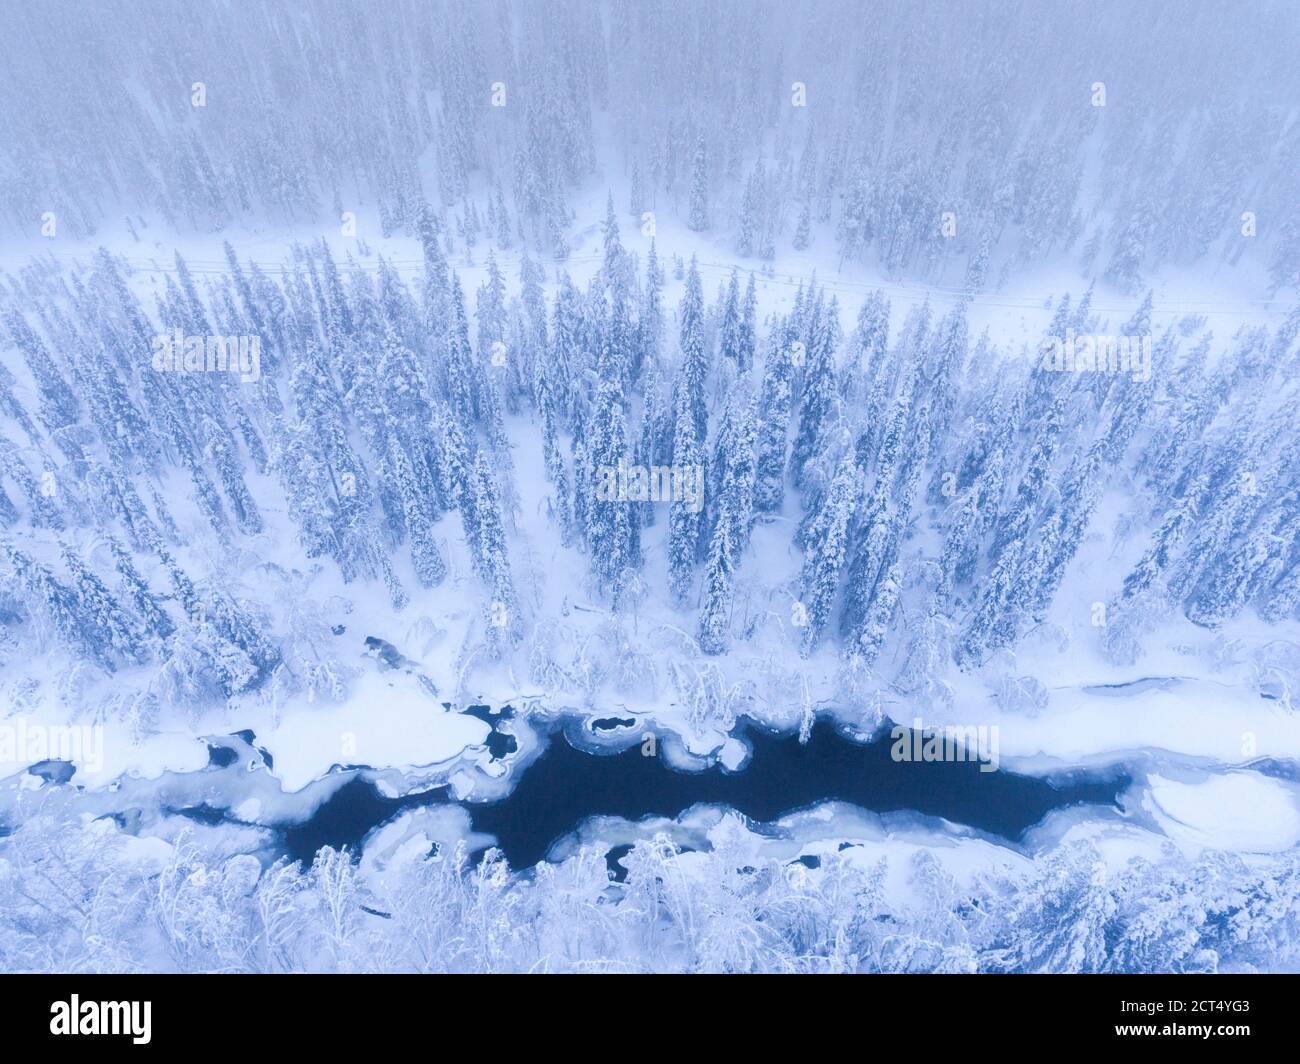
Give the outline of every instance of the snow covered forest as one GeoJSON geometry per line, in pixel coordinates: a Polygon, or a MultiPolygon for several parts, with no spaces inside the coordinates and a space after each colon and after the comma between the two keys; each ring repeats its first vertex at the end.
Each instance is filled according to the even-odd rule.
{"type": "Polygon", "coordinates": [[[0,971],[1274,971],[1300,968],[1300,84],[1295,4],[1169,0],[1155,5],[734,0],[214,3],[159,8],[117,0],[49,0],[0,14],[0,971]],[[542,861],[521,866],[475,823],[476,807],[504,802],[558,742],[658,759],[661,772],[746,776],[758,730],[808,738],[821,721],[856,748],[903,730],[979,733],[980,770],[940,814],[897,801],[867,810],[838,792],[762,820],[724,802],[618,816],[597,797],[542,861]],[[984,775],[1112,783],[1114,803],[1062,804],[1016,836],[974,827],[984,775]],[[285,843],[362,786],[379,814],[302,855],[285,843]]]}

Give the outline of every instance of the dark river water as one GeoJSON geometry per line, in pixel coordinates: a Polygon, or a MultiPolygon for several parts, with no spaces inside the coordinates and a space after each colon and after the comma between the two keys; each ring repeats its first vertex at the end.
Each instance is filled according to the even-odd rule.
{"type": "MultiPolygon", "coordinates": [[[[1002,771],[982,772],[976,762],[909,762],[892,760],[889,735],[864,745],[844,738],[831,724],[820,720],[804,746],[795,737],[750,730],[745,738],[754,752],[743,768],[733,773],[714,767],[695,772],[675,771],[659,757],[645,757],[636,745],[619,753],[592,753],[574,748],[557,728],[543,753],[524,771],[509,795],[495,802],[462,802],[477,831],[493,835],[513,869],[530,866],[544,858],[552,845],[593,815],[635,820],[648,816],[676,817],[696,803],[727,805],[755,821],[769,822],[797,809],[836,799],[878,813],[906,810],[954,821],[1015,842],[1053,809],[1080,803],[1114,804],[1130,781],[1120,773],[1102,777],[1076,776],[1054,782],[1002,771]]],[[[406,809],[449,801],[445,788],[401,798],[386,798],[360,775],[335,792],[307,822],[282,827],[284,853],[308,863],[321,846],[357,848],[369,831],[406,809]]]]}

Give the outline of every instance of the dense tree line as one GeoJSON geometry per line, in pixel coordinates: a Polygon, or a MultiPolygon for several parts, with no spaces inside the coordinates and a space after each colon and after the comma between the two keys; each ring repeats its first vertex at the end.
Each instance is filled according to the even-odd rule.
{"type": "Polygon", "coordinates": [[[1060,846],[1012,869],[958,883],[931,852],[869,862],[854,858],[855,843],[795,860],[750,854],[741,829],[719,833],[711,850],[688,856],[664,834],[638,841],[612,868],[597,846],[522,874],[510,872],[497,851],[472,856],[461,843],[384,867],[326,847],[309,867],[218,853],[181,834],[150,859],[130,858],[126,839],[104,823],[56,825],[49,816],[30,821],[0,843],[0,965],[7,971],[439,972],[550,971],[821,972],[1047,972],[1051,973],[1281,971],[1294,963],[1300,926],[1300,874],[1294,853],[1247,861],[1211,850],[1194,859],[1170,853],[1157,863],[1138,857],[1113,870],[1087,841],[1060,846]],[[907,879],[908,902],[892,899],[884,889],[887,871],[907,879]]]}
{"type": "MultiPolygon", "coordinates": [[[[511,435],[541,444],[547,480],[547,519],[557,539],[588,555],[595,593],[617,614],[635,608],[645,578],[666,580],[706,655],[722,654],[747,636],[732,622],[737,577],[751,568],[755,525],[786,519],[804,560],[790,620],[802,654],[835,644],[851,674],[874,670],[885,646],[975,669],[1044,620],[1108,490],[1120,493],[1130,514],[1115,542],[1141,535],[1149,545],[1134,568],[1094,588],[1105,605],[1104,649],[1118,661],[1135,660],[1148,621],[1176,609],[1197,624],[1215,628],[1248,609],[1270,623],[1296,617],[1300,601],[1300,471],[1289,413],[1300,380],[1299,311],[1274,328],[1244,327],[1224,346],[1189,320],[1154,334],[1149,295],[1117,337],[1149,351],[1147,370],[1055,372],[1049,357],[1011,358],[985,336],[971,343],[963,301],[940,315],[928,303],[913,309],[894,336],[884,295],[869,296],[846,335],[838,305],[815,280],[799,290],[789,312],[758,322],[755,277],[734,271],[710,305],[692,260],[679,307],[667,311],[653,240],[644,270],[622,243],[612,203],[605,224],[604,263],[584,289],[562,274],[550,300],[541,269],[525,256],[513,290],[492,260],[472,307],[445,255],[434,210],[421,216],[425,273],[413,289],[382,258],[375,270],[335,262],[325,242],[299,247],[280,281],[229,252],[229,272],[199,284],[180,257],[151,309],[134,292],[122,262],[104,251],[81,273],[29,267],[4,295],[5,335],[25,382],[6,370],[0,381],[6,433],[0,437],[0,515],[13,582],[4,619],[13,646],[31,621],[108,672],[125,663],[168,662],[185,690],[231,693],[261,686],[285,659],[252,601],[240,601],[205,572],[200,590],[175,558],[181,545],[165,484],[179,482],[218,543],[242,542],[256,554],[264,522],[249,481],[278,494],[308,558],[331,560],[344,581],[381,581],[397,611],[412,594],[391,562],[400,549],[418,588],[436,589],[446,577],[445,536],[462,537],[480,582],[483,627],[494,655],[509,654],[543,622],[520,596],[511,548],[518,496],[511,435]],[[258,378],[154,368],[154,339],[171,331],[264,338],[258,378]],[[666,572],[649,574],[641,537],[656,513],[650,496],[601,491],[613,469],[668,469],[666,572]],[[66,545],[78,527],[109,536],[110,552],[84,559],[66,545]]],[[[1043,342],[1102,329],[1088,293],[1060,298],[1043,342]]]]}
{"type": "Polygon", "coordinates": [[[446,230],[507,247],[524,240],[538,257],[566,256],[572,191],[594,173],[614,166],[631,183],[627,210],[671,212],[694,230],[723,234],[739,256],[761,260],[822,240],[840,262],[866,258],[891,273],[936,273],[955,260],[973,288],[986,286],[990,257],[1021,265],[1064,253],[1134,291],[1160,265],[1249,255],[1272,270],[1275,286],[1295,286],[1300,275],[1300,233],[1292,208],[1300,194],[1300,127],[1293,121],[1295,11],[1289,3],[1257,3],[1243,20],[1229,3],[1166,3],[1157,15],[1123,6],[1043,9],[1033,2],[864,6],[855,0],[805,3],[667,0],[629,5],[580,0],[479,4],[393,2],[380,19],[356,0],[322,0],[308,17],[259,0],[234,0],[168,19],[121,0],[89,5],[65,1],[8,13],[0,53],[10,89],[0,99],[0,217],[18,233],[44,233],[48,214],[65,233],[83,238],[123,219],[136,236],[156,212],[174,228],[212,232],[240,220],[313,221],[376,204],[384,234],[416,232],[426,196],[440,206],[446,230]],[[612,129],[611,159],[595,130],[612,129]]]}

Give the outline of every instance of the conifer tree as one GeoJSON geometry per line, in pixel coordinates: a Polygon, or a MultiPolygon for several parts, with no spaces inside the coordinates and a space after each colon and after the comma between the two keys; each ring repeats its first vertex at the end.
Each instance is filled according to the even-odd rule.
{"type": "MultiPolygon", "coordinates": [[[[692,500],[683,497],[683,493],[676,493],[670,508],[669,537],[668,546],[670,583],[674,597],[679,604],[684,604],[690,594],[703,516],[697,506],[692,506],[692,500]]],[[[678,395],[676,415],[676,429],[673,448],[673,475],[677,478],[687,477],[698,478],[703,467],[702,450],[695,433],[695,423],[690,414],[688,396],[683,389],[678,395]]],[[[694,482],[703,489],[697,478],[694,482]]]]}
{"type": "Polygon", "coordinates": [[[858,475],[851,456],[846,454],[841,461],[824,499],[816,536],[806,551],[800,582],[800,600],[804,622],[800,654],[807,658],[817,644],[832,614],[841,573],[847,557],[850,530],[856,509],[858,490],[858,475]]]}

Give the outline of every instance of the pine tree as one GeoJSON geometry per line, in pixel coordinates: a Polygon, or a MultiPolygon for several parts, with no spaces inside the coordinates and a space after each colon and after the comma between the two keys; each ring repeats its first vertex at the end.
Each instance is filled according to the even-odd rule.
{"type": "Polygon", "coordinates": [[[733,269],[728,285],[723,306],[720,326],[719,346],[722,357],[734,363],[739,371],[743,373],[742,331],[743,323],[739,289],[738,271],[733,269]]]}
{"type": "MultiPolygon", "coordinates": [[[[690,592],[703,517],[697,507],[693,507],[678,492],[671,503],[668,547],[670,584],[673,594],[679,605],[685,604],[690,592]]],[[[676,428],[673,450],[673,472],[675,477],[696,476],[703,466],[701,449],[690,412],[688,395],[683,389],[679,392],[676,408],[676,428]]]]}
{"type": "Polygon", "coordinates": [[[430,509],[430,504],[436,497],[436,490],[423,471],[417,473],[402,442],[395,435],[390,437],[386,465],[386,474],[402,504],[405,527],[409,536],[413,568],[422,587],[429,588],[438,586],[446,576],[446,566],[434,538],[433,527],[435,516],[430,509]]]}
{"type": "Polygon", "coordinates": [[[629,214],[640,222],[645,206],[645,194],[642,184],[641,173],[638,159],[634,158],[630,178],[629,201],[629,214]]]}
{"type": "Polygon", "coordinates": [[[14,571],[18,583],[26,593],[30,608],[40,611],[48,620],[63,641],[110,673],[115,671],[113,641],[97,628],[98,619],[87,615],[80,603],[77,592],[60,582],[48,569],[5,541],[2,546],[14,571]]]}
{"type": "Polygon", "coordinates": [[[731,530],[737,522],[731,511],[730,499],[725,496],[713,535],[704,580],[705,601],[701,613],[697,638],[701,649],[706,654],[715,655],[726,651],[734,574],[735,547],[731,540],[731,530]]]}
{"type": "Polygon", "coordinates": [[[513,245],[513,239],[511,233],[511,220],[506,205],[501,187],[498,184],[495,194],[495,225],[497,245],[503,250],[509,250],[513,245]]]}
{"type": "Polygon", "coordinates": [[[811,199],[804,198],[792,244],[795,250],[802,251],[807,249],[811,242],[811,199]]]}
{"type": "Polygon", "coordinates": [[[637,323],[637,357],[633,369],[634,379],[640,377],[644,363],[657,363],[660,356],[663,328],[663,315],[661,303],[661,293],[664,282],[663,272],[657,256],[655,242],[652,237],[647,257],[646,280],[643,288],[637,323]]]}
{"type": "Polygon", "coordinates": [[[115,568],[120,577],[125,598],[136,615],[140,617],[148,634],[164,640],[174,631],[175,626],[146,582],[133,565],[130,556],[116,540],[110,537],[108,544],[114,560],[115,568]]]}
{"type": "Polygon", "coordinates": [[[38,413],[43,423],[51,430],[76,423],[79,417],[79,404],[75,394],[60,372],[45,346],[16,310],[7,310],[3,319],[14,344],[21,352],[38,389],[41,403],[38,413]]]}
{"type": "Polygon", "coordinates": [[[742,307],[736,350],[737,367],[741,373],[748,373],[752,367],[756,348],[757,310],[757,298],[755,276],[750,272],[742,307]]]}
{"type": "Polygon", "coordinates": [[[798,430],[792,450],[791,465],[796,485],[802,487],[806,482],[805,467],[809,460],[822,449],[824,440],[833,427],[833,414],[838,394],[834,360],[835,324],[838,318],[838,304],[833,298],[829,310],[818,321],[816,334],[812,338],[808,364],[805,374],[803,394],[798,430]]]}
{"type": "MultiPolygon", "coordinates": [[[[667,464],[667,454],[669,427],[668,411],[664,407],[661,377],[656,363],[652,361],[648,366],[643,382],[643,399],[640,437],[637,449],[637,460],[652,477],[656,467],[667,464]]],[[[655,500],[647,500],[642,508],[643,522],[648,528],[655,523],[655,500]]]]}
{"type": "Polygon", "coordinates": [[[489,252],[487,267],[487,281],[478,289],[476,312],[478,327],[478,358],[493,361],[495,351],[499,350],[493,345],[505,343],[507,321],[505,284],[493,252],[489,252]]]}
{"type": "Polygon", "coordinates": [[[434,407],[431,425],[436,443],[436,470],[443,494],[449,504],[448,508],[464,509],[472,502],[471,460],[461,421],[445,402],[436,402],[434,407]]]}
{"type": "Polygon", "coordinates": [[[758,233],[760,228],[761,170],[757,165],[746,184],[742,198],[737,250],[740,255],[747,258],[753,256],[758,248],[758,233]]]}
{"type": "Polygon", "coordinates": [[[1050,475],[1064,417],[1064,398],[1057,398],[1037,435],[1026,467],[1006,515],[1000,519],[992,547],[992,552],[995,556],[1012,540],[1026,538],[1033,527],[1033,522],[1050,482],[1050,475]]]}
{"type": "Polygon", "coordinates": [[[625,571],[639,566],[639,559],[634,552],[636,513],[629,500],[610,493],[609,488],[616,485],[616,471],[629,460],[622,389],[615,381],[604,381],[598,390],[589,427],[588,446],[597,489],[587,511],[587,540],[591,553],[593,572],[610,591],[617,606],[625,571]]]}
{"type": "Polygon", "coordinates": [[[537,383],[537,403],[541,424],[544,464],[547,477],[553,489],[552,504],[552,513],[558,519],[562,540],[566,545],[571,541],[573,532],[566,467],[559,445],[559,411],[548,373],[539,373],[537,383]]]}
{"type": "Polygon", "coordinates": [[[1194,623],[1208,627],[1217,627],[1234,616],[1243,608],[1255,587],[1254,582],[1257,573],[1269,569],[1270,555],[1278,549],[1279,531],[1284,515],[1282,507],[1270,507],[1248,532],[1235,538],[1230,546],[1211,561],[1199,586],[1187,602],[1186,615],[1194,623]]]}
{"type": "Polygon", "coordinates": [[[760,402],[760,419],[756,460],[755,507],[759,512],[777,513],[783,505],[787,464],[786,460],[791,398],[791,358],[779,337],[775,337],[767,353],[760,402]]]}
{"type": "Polygon", "coordinates": [[[841,572],[846,561],[850,530],[857,504],[858,476],[851,455],[846,455],[841,461],[824,499],[815,539],[806,551],[800,584],[800,596],[805,624],[800,653],[806,658],[816,645],[831,616],[841,572]]]}
{"type": "Polygon", "coordinates": [[[846,655],[857,659],[863,667],[871,667],[875,662],[887,639],[897,611],[902,579],[901,565],[896,560],[887,569],[878,584],[861,626],[853,632],[851,640],[846,646],[846,655]]]}
{"type": "Polygon", "coordinates": [[[693,231],[699,232],[709,228],[708,173],[704,138],[702,132],[697,139],[692,170],[691,186],[688,219],[688,227],[693,231]]]}
{"type": "Polygon", "coordinates": [[[714,463],[711,496],[719,501],[716,521],[728,520],[731,525],[727,536],[733,552],[732,563],[736,567],[749,542],[754,518],[754,494],[757,471],[757,448],[758,416],[756,399],[748,396],[746,383],[743,379],[733,387],[733,394],[728,405],[728,428],[725,434],[720,431],[718,452],[714,463]]]}
{"type": "Polygon", "coordinates": [[[859,312],[856,326],[849,349],[848,358],[842,383],[846,396],[868,396],[883,375],[887,354],[890,304],[881,291],[875,290],[868,296],[859,312]]]}
{"type": "Polygon", "coordinates": [[[1293,549],[1288,559],[1285,570],[1273,585],[1265,590],[1261,596],[1260,615],[1267,622],[1276,623],[1288,617],[1294,617],[1300,614],[1300,560],[1293,549]]]}
{"type": "Polygon", "coordinates": [[[535,404],[538,378],[544,368],[549,373],[550,369],[549,358],[550,352],[545,294],[542,288],[545,277],[544,272],[526,254],[521,257],[520,270],[521,300],[524,310],[526,327],[522,334],[524,338],[520,357],[522,378],[530,383],[535,404]]]}
{"type": "Polygon", "coordinates": [[[475,458],[473,470],[474,499],[471,512],[462,514],[475,570],[491,595],[486,608],[490,642],[500,647],[505,643],[517,641],[522,633],[522,623],[511,570],[496,479],[484,453],[480,451],[475,458]]]}
{"type": "Polygon", "coordinates": [[[218,472],[239,528],[246,534],[255,535],[263,530],[263,522],[259,511],[246,485],[234,442],[223,425],[218,425],[209,418],[207,451],[218,472]]]}
{"type": "Polygon", "coordinates": [[[28,506],[28,519],[34,527],[61,530],[65,527],[64,517],[56,503],[38,485],[36,480],[20,458],[17,451],[9,441],[0,436],[0,467],[21,489],[28,506]]]}
{"type": "Polygon", "coordinates": [[[680,310],[680,343],[683,359],[676,387],[681,399],[675,402],[675,410],[685,409],[692,420],[692,435],[695,442],[702,447],[707,437],[708,417],[705,393],[708,364],[704,335],[704,307],[701,283],[696,262],[693,256],[687,277],[685,294],[680,310]]]}
{"type": "Polygon", "coordinates": [[[991,652],[1013,642],[1022,615],[1016,604],[1026,596],[1023,589],[1018,586],[1023,541],[1016,540],[1008,544],[984,585],[978,608],[956,648],[955,659],[960,668],[967,669],[982,664],[991,652]]]}
{"type": "Polygon", "coordinates": [[[481,387],[478,364],[474,357],[469,343],[468,324],[465,312],[463,295],[458,276],[453,274],[451,291],[450,320],[447,335],[447,355],[446,366],[448,398],[453,412],[466,427],[479,423],[481,387]]]}
{"type": "Polygon", "coordinates": [[[252,673],[239,669],[236,683],[229,682],[236,674],[228,676],[226,686],[227,694],[240,690],[256,689],[266,682],[282,660],[281,652],[265,633],[260,623],[244,606],[222,591],[212,590],[205,595],[200,625],[209,628],[252,665],[252,673]]]}
{"type": "Polygon", "coordinates": [[[7,527],[11,526],[16,523],[19,517],[19,512],[14,504],[2,487],[0,487],[0,526],[7,527]]]}
{"type": "Polygon", "coordinates": [[[997,519],[1004,465],[1001,451],[991,455],[988,466],[969,490],[950,527],[941,560],[944,587],[949,589],[968,583],[974,576],[980,553],[987,531],[997,519]]]}
{"type": "Polygon", "coordinates": [[[448,267],[441,243],[441,227],[437,216],[427,204],[421,209],[418,227],[424,262],[424,298],[425,326],[435,333],[445,327],[445,318],[450,300],[450,281],[448,267]]]}
{"type": "Polygon", "coordinates": [[[602,227],[603,255],[602,272],[605,284],[609,286],[625,285],[623,278],[623,263],[625,252],[621,243],[618,223],[611,192],[607,196],[607,206],[605,219],[602,227]]]}

